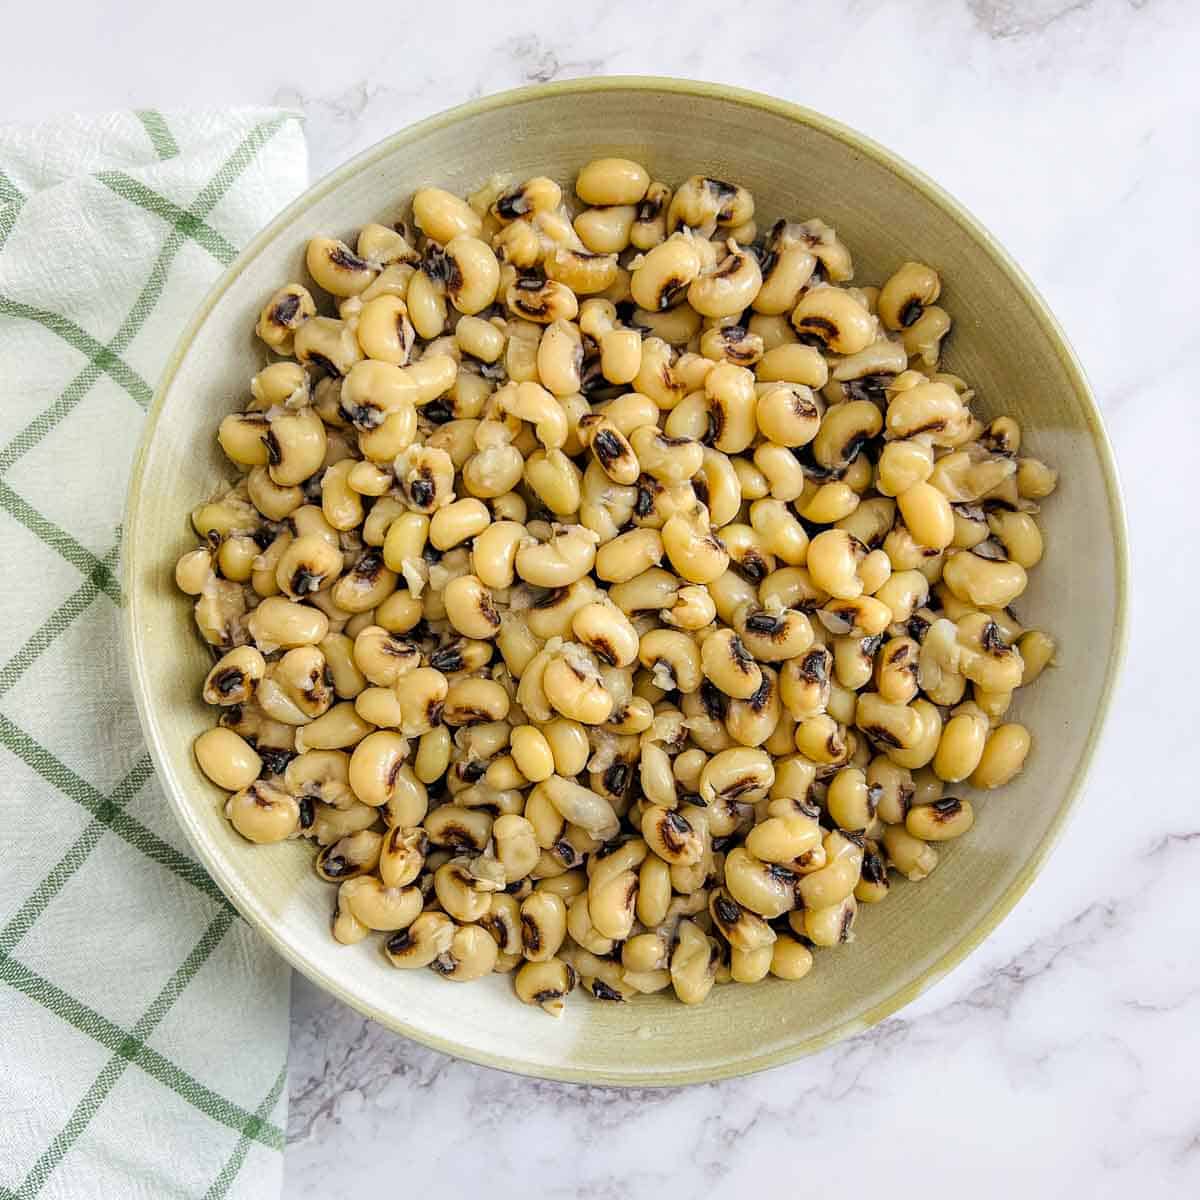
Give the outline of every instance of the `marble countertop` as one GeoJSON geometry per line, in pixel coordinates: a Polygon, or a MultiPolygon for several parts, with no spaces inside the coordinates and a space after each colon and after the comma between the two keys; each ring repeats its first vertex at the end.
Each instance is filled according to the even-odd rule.
{"type": "Polygon", "coordinates": [[[347,9],[300,0],[274,7],[214,0],[184,22],[177,6],[126,2],[25,7],[6,16],[6,41],[38,52],[6,55],[0,101],[6,119],[39,119],[48,109],[284,103],[306,112],[314,176],[409,122],[468,98],[517,85],[590,74],[658,72],[754,87],[825,111],[894,148],[960,197],[1016,255],[1059,315],[1093,379],[1122,468],[1132,534],[1134,618],[1128,665],[1084,803],[1043,875],[986,944],[919,1001],[872,1030],[817,1057],[748,1079],[669,1092],[617,1092],[527,1081],[468,1065],[395,1037],[297,979],[294,987],[287,1200],[372,1193],[562,1198],[731,1197],[828,1183],[839,1190],[1001,1197],[1020,1187],[1030,1194],[1181,1196],[1200,1192],[1200,912],[1190,880],[1200,867],[1200,825],[1191,760],[1198,734],[1187,620],[1198,618],[1200,509],[1182,488],[1200,458],[1200,428],[1188,365],[1200,348],[1195,299],[1200,257],[1194,201],[1200,185],[1195,64],[1200,46],[1200,12],[1191,0],[846,0],[840,5],[689,3],[455,4],[409,7],[367,0],[347,9]]]}

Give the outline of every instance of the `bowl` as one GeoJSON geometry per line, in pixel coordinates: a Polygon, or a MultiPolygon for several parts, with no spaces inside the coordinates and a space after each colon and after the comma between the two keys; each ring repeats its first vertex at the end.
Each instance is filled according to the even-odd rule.
{"type": "Polygon", "coordinates": [[[1052,315],[1021,271],[980,224],[928,179],[873,142],[817,113],[750,92],[671,79],[609,78],[567,82],[495,95],[423,121],[374,147],[315,185],[257,237],[209,293],[166,365],[132,475],[125,527],[126,630],[135,691],[149,747],[177,818],[203,864],[242,914],[291,964],[329,992],[400,1034],[475,1062],[543,1078],[653,1087],[703,1081],[759,1070],[810,1053],[883,1019],[947,973],[987,936],[1030,885],[1078,798],[1113,689],[1124,642],[1127,574],[1124,520],[1110,447],[1082,371],[1052,315]],[[333,890],[316,877],[306,841],[259,848],[244,842],[222,815],[222,796],[199,772],[189,747],[213,717],[197,694],[210,658],[193,631],[189,602],[173,585],[173,563],[194,541],[187,514],[229,472],[213,436],[220,416],[239,407],[264,356],[251,331],[262,303],[280,283],[304,277],[304,243],[313,234],[349,235],[364,223],[395,212],[416,187],[433,183],[465,194],[497,170],[569,180],[590,157],[623,154],[646,163],[653,177],[677,181],[695,172],[736,180],[752,189],[762,218],[820,216],[836,227],[854,253],[857,280],[881,282],[905,259],[924,260],[939,269],[955,326],[944,361],[975,387],[980,415],[1014,414],[1027,432],[1023,449],[1060,468],[1062,483],[1043,511],[1048,551],[1018,609],[1059,639],[1058,666],[1017,698],[1013,714],[1034,732],[1034,748],[1023,773],[1004,790],[977,799],[977,824],[920,886],[899,882],[886,904],[864,907],[853,944],[824,954],[804,982],[716,988],[705,1005],[688,1009],[664,993],[619,1006],[575,998],[558,1022],[516,1001],[506,976],[457,987],[425,971],[395,971],[372,940],[350,949],[334,943],[329,932],[333,890]]]}

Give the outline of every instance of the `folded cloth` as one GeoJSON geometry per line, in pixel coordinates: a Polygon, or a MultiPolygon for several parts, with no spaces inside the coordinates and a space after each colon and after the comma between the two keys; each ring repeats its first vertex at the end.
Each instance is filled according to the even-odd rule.
{"type": "Polygon", "coordinates": [[[70,116],[37,127],[0,126],[0,562],[0,887],[0,1200],[276,1197],[281,1189],[289,976],[287,968],[246,926],[194,859],[174,825],[144,747],[127,681],[120,638],[119,527],[128,469],[157,376],[191,312],[240,247],[306,184],[306,148],[298,117],[276,110],[246,109],[213,113],[70,116]]]}

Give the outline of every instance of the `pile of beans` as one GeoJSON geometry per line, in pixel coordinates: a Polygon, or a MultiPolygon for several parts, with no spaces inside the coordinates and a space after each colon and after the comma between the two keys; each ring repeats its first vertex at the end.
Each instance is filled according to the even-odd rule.
{"type": "Polygon", "coordinates": [[[242,477],[191,515],[203,544],[176,564],[201,634],[218,657],[202,689],[221,717],[194,745],[200,768],[225,791],[232,826],[251,842],[315,841],[317,874],[338,886],[331,931],[347,945],[381,931],[383,954],[398,968],[429,967],[451,981],[511,971],[519,998],[557,1015],[575,985],[614,1002],[671,988],[684,1003],[702,1002],[716,982],[804,977],[818,949],[850,941],[858,906],[887,898],[890,872],[918,881],[937,867],[940,844],[972,828],[973,804],[944,785],[998,788],[1022,768],[1031,740],[1023,725],[1004,722],[1015,689],[1034,680],[1055,653],[1047,634],[1022,627],[1012,610],[1043,550],[1037,503],[1056,487],[1055,471],[1020,452],[1021,431],[1011,416],[980,423],[967,382],[938,368],[950,322],[935,269],[907,261],[881,287],[853,286],[851,252],[822,220],[778,221],[760,235],[752,195],[743,187],[696,175],[673,189],[627,159],[587,163],[569,195],[551,178],[493,179],[466,201],[436,187],[417,190],[405,220],[363,227],[354,246],[320,236],[307,245],[308,286],[290,282],[268,299],[256,328],[272,359],[251,381],[246,409],[222,420],[217,439],[242,477]]]}

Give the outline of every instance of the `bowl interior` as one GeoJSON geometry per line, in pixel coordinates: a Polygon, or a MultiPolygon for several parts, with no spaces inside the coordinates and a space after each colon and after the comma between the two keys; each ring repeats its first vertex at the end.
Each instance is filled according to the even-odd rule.
{"type": "Polygon", "coordinates": [[[1099,727],[1119,653],[1123,612],[1123,529],[1107,445],[1082,378],[1040,303],[984,232],[912,171],[822,117],[744,93],[657,81],[607,81],[561,85],[493,98],[424,123],[381,145],[316,187],[257,240],[210,297],[166,375],[135,476],[127,522],[128,624],[136,690],[151,747],[179,818],[211,873],[249,919],[301,970],[338,995],[398,1031],[473,1060],[543,1076],[638,1084],[685,1082],[748,1071],[810,1051],[881,1018],[933,981],[987,934],[1033,877],[1078,786],[1099,727]],[[1048,554],[1016,608],[1028,624],[1047,627],[1059,640],[1058,667],[1018,698],[1013,715],[1034,730],[1034,749],[1023,775],[998,794],[979,797],[973,834],[946,850],[936,874],[919,886],[899,882],[885,905],[863,907],[855,943],[819,957],[804,983],[716,989],[703,1007],[688,1009],[663,995],[615,1006],[576,999],[560,1022],[516,1002],[505,977],[457,988],[426,972],[397,972],[384,961],[374,939],[354,948],[338,947],[328,934],[332,889],[314,876],[308,843],[256,849],[240,839],[221,814],[222,798],[193,764],[190,742],[213,718],[197,693],[209,660],[193,631],[189,602],[173,588],[173,561],[193,542],[187,514],[228,473],[213,436],[219,417],[241,405],[264,356],[251,331],[263,300],[284,281],[303,278],[304,242],[313,234],[349,235],[366,221],[395,218],[415,187],[432,183],[465,193],[497,171],[570,180],[579,166],[597,154],[624,154],[646,163],[653,177],[676,182],[695,171],[739,181],[754,191],[760,223],[819,215],[834,225],[853,251],[858,282],[879,283],[906,258],[930,262],[943,274],[943,302],[956,320],[945,363],[974,386],[980,415],[1014,414],[1028,433],[1023,449],[1061,468],[1061,485],[1043,512],[1048,554]]]}

